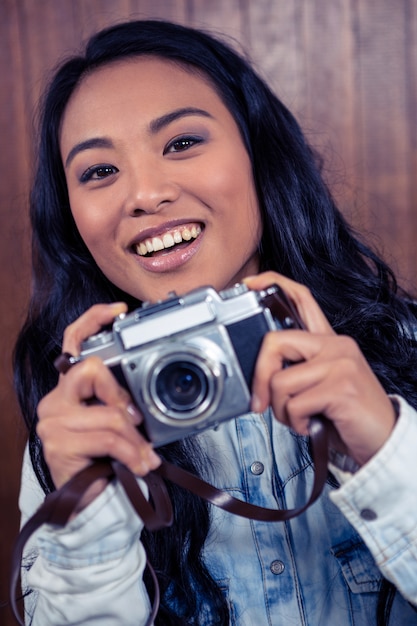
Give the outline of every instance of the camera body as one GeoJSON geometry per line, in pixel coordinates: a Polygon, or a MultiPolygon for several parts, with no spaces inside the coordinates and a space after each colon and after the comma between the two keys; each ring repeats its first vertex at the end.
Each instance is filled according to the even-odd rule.
{"type": "Polygon", "coordinates": [[[255,365],[264,335],[269,331],[301,326],[295,307],[276,284],[260,291],[249,290],[243,283],[219,292],[211,287],[198,288],[181,296],[172,293],[167,299],[155,304],[146,304],[131,313],[116,317],[111,330],[105,330],[88,338],[82,345],[81,360],[93,355],[102,359],[122,385],[127,388],[144,418],[143,427],[145,435],[157,447],[216,426],[222,422],[245,413],[250,409],[250,391],[255,365]]]}

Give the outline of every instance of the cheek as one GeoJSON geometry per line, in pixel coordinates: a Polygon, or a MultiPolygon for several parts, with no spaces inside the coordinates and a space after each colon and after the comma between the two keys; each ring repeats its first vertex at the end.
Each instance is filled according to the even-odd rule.
{"type": "Polygon", "coordinates": [[[230,185],[229,220],[233,222],[243,237],[247,237],[257,245],[262,233],[262,220],[260,212],[258,199],[253,179],[251,167],[245,168],[235,168],[235,177],[233,181],[233,185],[230,185]]]}
{"type": "Polygon", "coordinates": [[[210,179],[211,192],[213,193],[213,189],[219,190],[223,190],[224,194],[239,199],[242,203],[242,199],[246,196],[249,200],[250,196],[255,197],[252,172],[251,166],[245,154],[243,159],[243,155],[230,153],[230,155],[226,158],[223,166],[217,166],[210,179]]]}
{"type": "Polygon", "coordinates": [[[97,244],[97,238],[95,234],[100,230],[97,224],[87,216],[79,216],[73,212],[73,215],[76,225],[81,237],[86,245],[93,254],[94,256],[94,249],[97,244]]]}
{"type": "Polygon", "coordinates": [[[78,198],[70,196],[70,204],[73,217],[79,232],[83,240],[94,256],[94,248],[100,247],[100,243],[104,243],[109,236],[112,230],[112,226],[110,218],[102,208],[95,208],[91,203],[79,200],[78,198]]]}

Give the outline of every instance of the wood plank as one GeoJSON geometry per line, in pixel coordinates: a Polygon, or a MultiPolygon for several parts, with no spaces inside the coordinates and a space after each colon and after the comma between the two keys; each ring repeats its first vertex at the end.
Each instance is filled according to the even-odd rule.
{"type": "Polygon", "coordinates": [[[410,122],[408,116],[408,78],[406,74],[406,52],[404,36],[407,27],[405,6],[409,0],[398,0],[394,11],[391,0],[382,0],[377,3],[370,3],[365,0],[358,0],[358,23],[355,56],[358,67],[358,82],[356,86],[359,103],[360,116],[358,120],[357,144],[362,164],[360,185],[363,191],[363,204],[366,208],[366,226],[388,260],[396,266],[404,277],[410,277],[413,249],[413,244],[408,222],[412,208],[409,203],[410,191],[409,155],[411,150],[410,139],[410,122]]]}
{"type": "Polygon", "coordinates": [[[331,187],[337,203],[348,219],[352,219],[352,205],[354,201],[356,182],[355,172],[356,138],[354,130],[355,126],[356,109],[354,87],[354,69],[351,3],[347,0],[336,0],[331,3],[309,2],[305,0],[303,15],[303,47],[305,51],[305,64],[306,100],[300,116],[300,120],[310,143],[322,156],[325,177],[331,187]]]}
{"type": "Polygon", "coordinates": [[[191,0],[188,5],[187,18],[187,22],[190,26],[208,31],[225,39],[234,47],[241,51],[241,46],[245,44],[246,28],[247,22],[245,18],[246,12],[246,3],[241,0],[229,0],[226,2],[219,0],[191,0]]]}
{"type": "Polygon", "coordinates": [[[278,96],[290,109],[297,116],[304,110],[307,99],[306,82],[306,52],[303,39],[303,12],[304,4],[303,0],[296,0],[292,2],[276,2],[270,1],[250,3],[248,16],[250,49],[254,64],[278,96]]]}
{"type": "Polygon", "coordinates": [[[406,268],[406,275],[411,289],[416,286],[417,260],[417,247],[415,243],[417,235],[417,1],[405,2],[405,35],[404,39],[405,53],[405,69],[407,89],[407,127],[408,139],[406,156],[408,165],[407,171],[409,187],[408,205],[409,209],[406,226],[408,233],[409,247],[404,253],[405,257],[403,263],[406,268]]]}
{"type": "Polygon", "coordinates": [[[117,3],[113,0],[74,0],[74,9],[77,23],[81,29],[82,38],[86,39],[93,33],[99,29],[104,28],[114,23],[135,19],[163,19],[181,22],[185,21],[187,4],[185,0],[117,0],[117,3]]]}
{"type": "MultiPolygon", "coordinates": [[[[0,3],[0,60],[2,68],[0,95],[0,130],[2,141],[0,153],[0,291],[0,318],[1,322],[0,345],[0,416],[3,447],[0,462],[0,605],[8,599],[9,566],[13,540],[17,535],[19,520],[17,500],[22,452],[25,435],[13,390],[11,363],[11,355],[18,327],[23,321],[29,283],[29,270],[27,202],[28,180],[30,176],[28,122],[23,83],[20,79],[23,61],[21,52],[18,14],[14,3],[0,3]]],[[[11,611],[7,608],[0,608],[0,623],[5,626],[13,626],[11,611]]]]}
{"type": "Polygon", "coordinates": [[[23,64],[21,78],[24,82],[27,101],[35,110],[40,95],[53,67],[57,65],[61,58],[73,52],[74,45],[79,39],[79,33],[74,18],[73,5],[63,0],[51,1],[37,3],[32,0],[21,0],[16,4],[18,12],[21,52],[22,50],[23,64]]]}

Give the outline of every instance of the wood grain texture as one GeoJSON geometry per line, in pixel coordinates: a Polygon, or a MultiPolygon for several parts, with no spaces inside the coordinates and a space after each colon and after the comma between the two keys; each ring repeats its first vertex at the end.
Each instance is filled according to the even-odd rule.
{"type": "Polygon", "coordinates": [[[403,275],[410,275],[415,262],[408,254],[412,249],[410,222],[413,211],[410,195],[411,172],[409,159],[411,126],[415,125],[416,119],[408,109],[407,42],[408,23],[406,10],[407,0],[396,3],[397,11],[392,11],[392,2],[385,0],[376,4],[363,1],[358,3],[356,17],[355,57],[357,64],[356,82],[358,119],[358,136],[357,147],[361,168],[358,174],[358,185],[363,192],[364,220],[365,227],[379,238],[387,256],[395,253],[403,275]]]}
{"type": "MultiPolygon", "coordinates": [[[[3,450],[0,459],[0,601],[7,596],[8,557],[18,524],[17,497],[24,434],[12,389],[11,356],[16,334],[23,319],[30,286],[30,238],[27,211],[27,197],[33,166],[33,117],[36,104],[44,84],[57,61],[78,50],[83,42],[97,29],[130,18],[167,19],[224,34],[238,49],[246,51],[258,70],[270,83],[284,102],[296,115],[310,142],[323,154],[325,175],[342,210],[355,226],[365,229],[371,239],[397,270],[402,281],[410,288],[416,285],[417,238],[417,0],[255,0],[1,0],[0,5],[0,59],[2,70],[0,81],[0,287],[2,296],[0,300],[0,395],[3,450]]],[[[0,623],[5,626],[13,624],[8,610],[0,609],[0,623]]]]}

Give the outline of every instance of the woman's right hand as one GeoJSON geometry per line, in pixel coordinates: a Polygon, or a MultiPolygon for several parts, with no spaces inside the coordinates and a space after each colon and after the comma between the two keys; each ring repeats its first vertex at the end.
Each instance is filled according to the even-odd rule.
{"type": "MultiPolygon", "coordinates": [[[[78,363],[65,374],[60,376],[57,386],[41,400],[38,406],[38,421],[37,432],[42,442],[44,455],[55,485],[58,489],[77,473],[89,465],[95,458],[108,456],[124,464],[136,475],[143,476],[160,465],[160,459],[150,444],[137,429],[142,420],[142,416],[134,405],[128,392],[120,386],[106,365],[97,357],[90,357],[78,363]],[[98,399],[96,403],[88,403],[93,398],[98,399]]],[[[116,303],[108,305],[95,305],[68,327],[64,334],[62,350],[75,356],[79,354],[82,341],[113,321],[114,317],[127,311],[125,303],[116,303]]],[[[78,510],[82,509],[104,489],[107,481],[101,480],[93,484],[84,496],[78,510]]]]}

